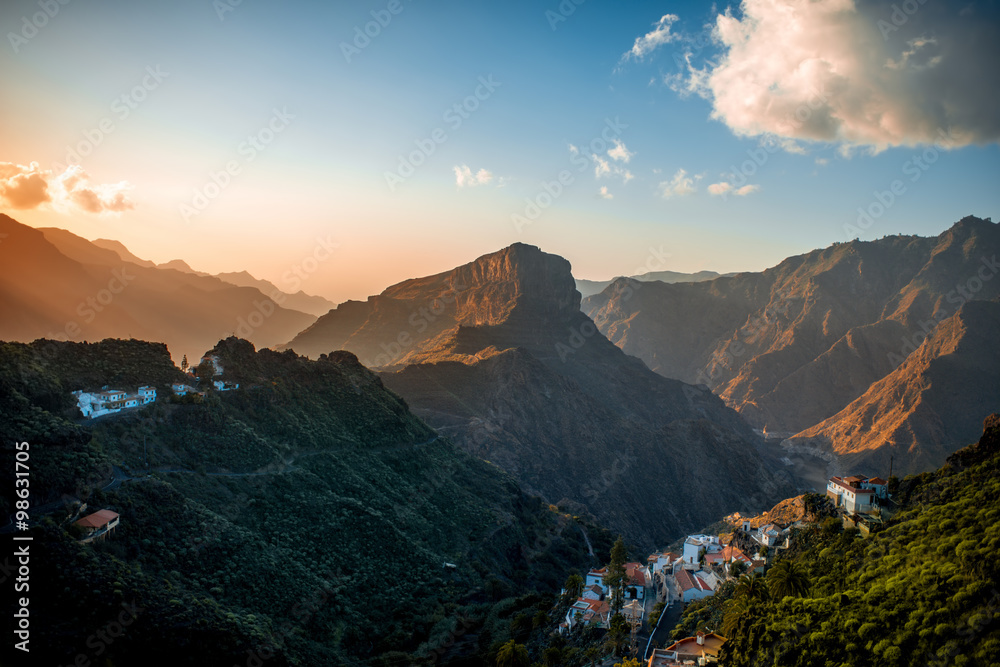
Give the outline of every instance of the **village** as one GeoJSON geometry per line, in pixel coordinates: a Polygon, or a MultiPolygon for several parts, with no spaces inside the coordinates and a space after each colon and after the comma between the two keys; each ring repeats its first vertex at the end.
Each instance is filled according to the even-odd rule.
{"type": "MultiPolygon", "coordinates": [[[[677,550],[653,552],[644,563],[630,562],[624,564],[627,579],[621,597],[623,601],[621,612],[632,629],[632,656],[640,656],[647,667],[675,667],[716,663],[726,638],[714,632],[698,632],[693,636],[675,640],[667,639],[684,606],[715,594],[725,582],[747,575],[763,574],[771,562],[781,551],[790,548],[795,528],[805,528],[808,522],[803,515],[792,521],[770,520],[766,511],[761,517],[745,518],[736,513],[725,518],[733,530],[722,535],[694,534],[686,536],[677,550]],[[652,612],[657,623],[646,632],[645,648],[637,642],[652,612]]],[[[864,538],[882,524],[888,499],[888,482],[880,477],[854,476],[829,478],[825,495],[845,527],[856,527],[864,538]]],[[[582,626],[591,626],[604,629],[611,628],[613,590],[604,581],[609,569],[605,567],[588,571],[577,599],[571,603],[559,628],[562,635],[582,626]]]]}
{"type": "MultiPolygon", "coordinates": [[[[104,386],[100,391],[92,392],[77,390],[70,393],[77,399],[77,406],[84,419],[94,419],[105,415],[112,414],[135,408],[140,408],[157,402],[157,389],[151,386],[141,386],[133,393],[104,386]]],[[[192,385],[184,383],[175,383],[171,385],[173,395],[179,397],[197,395],[205,397],[207,389],[197,390],[194,385],[198,385],[201,379],[194,372],[194,366],[187,370],[192,385]]],[[[221,392],[239,389],[240,384],[213,378],[212,385],[215,390],[221,392]]],[[[202,357],[200,364],[209,363],[213,368],[215,377],[222,375],[224,370],[216,355],[202,357]]]]}
{"type": "MultiPolygon", "coordinates": [[[[648,667],[676,667],[716,663],[727,638],[713,631],[699,631],[692,636],[674,640],[669,638],[685,605],[715,595],[725,583],[745,575],[763,575],[774,557],[791,545],[794,530],[809,524],[805,517],[778,513],[781,503],[770,511],[750,519],[737,513],[724,518],[732,532],[688,535],[672,549],[649,554],[645,562],[624,562],[625,577],[620,594],[621,613],[630,628],[631,654],[648,667]]],[[[864,538],[880,528],[884,520],[884,508],[888,503],[888,482],[880,477],[835,476],[828,479],[825,495],[845,527],[855,527],[864,538]]],[[[575,595],[557,630],[564,635],[586,626],[608,631],[612,623],[612,600],[616,593],[607,581],[609,566],[589,570],[573,592],[561,591],[563,597],[575,595]]],[[[157,388],[145,385],[132,392],[106,387],[97,392],[73,391],[81,416],[86,420],[147,406],[157,401],[157,388]]],[[[122,518],[111,509],[102,509],[77,519],[70,518],[82,544],[111,537],[122,518]]],[[[191,382],[171,384],[173,400],[188,396],[206,396],[208,388],[197,388],[205,378],[199,377],[193,367],[185,369],[191,382]]],[[[212,370],[211,387],[218,393],[238,389],[240,384],[216,379],[225,372],[217,356],[209,355],[201,358],[199,368],[209,364],[212,370]]],[[[85,502],[77,510],[76,517],[87,511],[85,502]]],[[[802,496],[782,503],[802,500],[802,496]]]]}

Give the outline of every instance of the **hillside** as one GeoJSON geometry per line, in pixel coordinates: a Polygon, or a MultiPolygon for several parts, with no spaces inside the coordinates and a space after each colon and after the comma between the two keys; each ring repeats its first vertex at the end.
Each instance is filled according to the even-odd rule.
{"type": "Polygon", "coordinates": [[[713,517],[736,510],[760,511],[793,490],[786,476],[777,475],[756,450],[760,442],[747,425],[711,393],[657,375],[610,343],[582,312],[569,261],[523,244],[517,244],[447,272],[403,282],[364,302],[343,303],[290,342],[287,347],[312,356],[341,347],[358,355],[364,364],[379,368],[385,385],[405,398],[415,413],[467,451],[506,469],[528,490],[576,511],[587,511],[642,546],[665,542],[713,517]],[[681,479],[712,479],[712,492],[696,497],[685,491],[681,479]],[[641,507],[656,507],[656,512],[643,513],[641,507]]]}
{"type": "Polygon", "coordinates": [[[996,614],[998,565],[993,553],[1000,540],[1000,414],[986,419],[980,441],[953,454],[939,471],[904,478],[895,497],[902,506],[883,529],[864,539],[855,528],[842,529],[838,518],[793,533],[791,549],[778,557],[762,581],[743,580],[706,601],[690,604],[676,633],[684,637],[696,627],[713,629],[728,637],[719,664],[761,667],[793,664],[808,667],[848,663],[857,667],[905,665],[962,665],[973,667],[996,665],[1000,649],[1000,628],[996,614]]]}
{"type": "MultiPolygon", "coordinates": [[[[1000,294],[1000,280],[994,280],[996,255],[1000,252],[1000,226],[970,215],[935,238],[894,236],[871,242],[851,241],[787,259],[772,269],[690,284],[644,283],[622,280],[582,304],[604,334],[629,354],[637,355],[658,374],[708,386],[755,427],[787,438],[833,417],[892,371],[938,324],[953,316],[966,300],[988,301],[1000,294]]],[[[943,443],[940,430],[920,445],[934,456],[924,459],[904,455],[896,459],[906,470],[940,464],[942,452],[955,442],[943,443]]],[[[1000,397],[1000,384],[966,385],[961,392],[984,393],[995,408],[1000,397]]],[[[956,437],[974,428],[983,415],[969,412],[956,437]]],[[[869,447],[881,447],[881,441],[869,441],[869,447]]]]}
{"type": "Polygon", "coordinates": [[[837,453],[837,465],[843,470],[877,471],[888,470],[890,456],[894,456],[894,470],[901,474],[916,473],[933,467],[975,436],[976,424],[983,415],[1000,408],[1000,352],[997,348],[997,333],[1000,329],[1000,302],[975,301],[966,303],[953,315],[939,324],[913,353],[893,371],[875,383],[861,396],[832,417],[788,439],[782,445],[794,449],[837,453]]]}
{"type": "MultiPolygon", "coordinates": [[[[174,664],[206,665],[243,664],[250,659],[277,665],[342,664],[416,665],[450,661],[458,651],[474,662],[511,636],[511,618],[547,609],[569,569],[592,567],[584,530],[599,554],[610,547],[610,536],[596,527],[553,512],[521,492],[507,475],[440,439],[350,353],[338,352],[312,362],[291,353],[256,352],[248,342],[229,338],[215,347],[229,377],[243,382],[241,390],[210,394],[202,401],[158,402],[138,411],[74,425],[58,412],[67,388],[75,383],[69,359],[80,368],[111,369],[120,358],[120,340],[89,346],[67,343],[5,344],[0,350],[0,373],[5,405],[20,406],[0,416],[3,450],[12,459],[14,441],[30,442],[33,508],[32,571],[45,574],[32,579],[32,659],[39,664],[70,664],[78,654],[114,664],[161,664],[148,657],[161,651],[174,664]],[[87,501],[88,511],[107,507],[120,514],[121,524],[109,540],[83,545],[73,539],[76,498],[87,501]],[[140,610],[124,634],[96,654],[90,636],[120,613],[122,603],[140,610]],[[43,519],[38,504],[58,499],[53,512],[43,519]],[[129,480],[110,485],[113,464],[129,480]]],[[[163,345],[128,342],[132,363],[114,380],[133,381],[136,370],[172,368],[163,345]]],[[[2,508],[10,512],[13,469],[3,472],[2,508]]]]}
{"type": "Polygon", "coordinates": [[[170,269],[143,266],[123,260],[116,252],[59,229],[36,230],[0,213],[0,233],[7,235],[0,245],[0,260],[5,268],[0,278],[0,308],[10,315],[0,319],[0,340],[28,342],[37,338],[52,338],[76,342],[101,340],[105,338],[135,338],[165,342],[178,364],[184,355],[194,360],[222,337],[236,332],[260,346],[277,345],[313,321],[313,316],[279,306],[255,288],[234,286],[217,278],[170,269]]]}

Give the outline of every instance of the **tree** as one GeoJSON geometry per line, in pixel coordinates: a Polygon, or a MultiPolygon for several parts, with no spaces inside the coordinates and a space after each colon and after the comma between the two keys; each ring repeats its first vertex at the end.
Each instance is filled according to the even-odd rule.
{"type": "Polygon", "coordinates": [[[738,577],[746,572],[747,566],[744,561],[734,561],[729,566],[729,574],[734,577],[738,577]]]}
{"type": "Polygon", "coordinates": [[[652,610],[649,615],[648,620],[650,628],[655,628],[659,618],[666,606],[666,602],[657,602],[654,606],[652,610]]]}
{"type": "Polygon", "coordinates": [[[529,663],[529,658],[527,650],[525,646],[521,644],[517,644],[514,640],[510,640],[502,646],[498,652],[496,660],[497,667],[528,667],[529,663]]]}
{"type": "Polygon", "coordinates": [[[779,600],[787,596],[802,597],[809,591],[809,581],[801,565],[796,562],[786,558],[779,561],[769,572],[766,578],[769,592],[774,599],[779,600]]]}
{"type": "Polygon", "coordinates": [[[189,363],[185,353],[182,358],[181,369],[182,371],[186,372],[189,367],[189,363]]]}
{"type": "Polygon", "coordinates": [[[636,658],[627,658],[620,663],[615,663],[614,667],[642,667],[642,663],[636,658]]]}
{"type": "Polygon", "coordinates": [[[766,600],[767,592],[763,578],[756,574],[745,574],[740,577],[735,590],[735,596],[739,598],[743,598],[751,602],[762,601],[766,600]]]}
{"type": "Polygon", "coordinates": [[[605,641],[605,646],[617,656],[623,656],[628,647],[630,642],[630,627],[624,616],[619,613],[615,613],[610,620],[609,626],[605,641]]]}
{"type": "Polygon", "coordinates": [[[624,589],[628,579],[625,564],[627,555],[622,536],[619,535],[610,552],[610,562],[607,568],[607,572],[604,578],[605,585],[611,589],[611,611],[613,615],[618,614],[624,605],[624,589]]]}
{"type": "Polygon", "coordinates": [[[564,602],[568,602],[574,600],[580,596],[584,583],[583,577],[578,574],[574,573],[569,575],[564,585],[565,592],[564,597],[564,602]]]}
{"type": "Polygon", "coordinates": [[[761,545],[759,550],[758,551],[758,556],[762,558],[767,558],[768,554],[768,547],[765,545],[761,545]]]}
{"type": "Polygon", "coordinates": [[[201,380],[206,380],[210,383],[215,374],[215,367],[211,360],[206,359],[197,366],[194,374],[201,380]]]}
{"type": "Polygon", "coordinates": [[[561,664],[563,656],[561,650],[557,647],[552,647],[550,646],[543,651],[543,660],[546,667],[555,667],[561,664]]]}

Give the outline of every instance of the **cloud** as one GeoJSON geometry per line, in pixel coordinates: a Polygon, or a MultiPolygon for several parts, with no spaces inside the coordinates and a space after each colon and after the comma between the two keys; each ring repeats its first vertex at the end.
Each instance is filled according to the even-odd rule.
{"type": "Polygon", "coordinates": [[[657,189],[660,195],[665,198],[670,198],[674,196],[684,196],[695,192],[694,183],[702,177],[700,176],[689,177],[685,169],[678,169],[672,179],[660,183],[657,189]]]}
{"type": "MultiPolygon", "coordinates": [[[[606,151],[607,159],[595,153],[590,154],[590,158],[593,163],[595,179],[599,179],[604,176],[620,177],[623,183],[627,183],[634,178],[634,174],[626,168],[615,163],[628,163],[634,154],[628,150],[623,142],[616,139],[612,148],[606,151]]],[[[570,143],[569,148],[571,154],[575,155],[579,153],[579,149],[574,145],[570,143]]]]}
{"type": "Polygon", "coordinates": [[[608,156],[612,158],[613,160],[628,163],[634,154],[628,150],[624,143],[620,139],[615,139],[614,142],[615,146],[611,149],[607,151],[608,156]]]}
{"type": "Polygon", "coordinates": [[[760,186],[755,184],[750,184],[734,189],[734,186],[728,182],[711,183],[706,189],[710,195],[717,196],[727,196],[731,194],[737,196],[745,196],[760,190],[760,186]]]}
{"type": "Polygon", "coordinates": [[[607,186],[602,186],[597,194],[602,198],[607,199],[613,199],[614,195],[609,192],[607,186]]]}
{"type": "Polygon", "coordinates": [[[636,38],[633,46],[629,51],[622,55],[621,61],[632,59],[640,60],[660,46],[678,39],[678,35],[671,33],[671,27],[678,19],[678,15],[668,14],[661,17],[654,25],[654,29],[642,36],[636,38]]]}
{"type": "Polygon", "coordinates": [[[456,185],[459,187],[474,187],[487,184],[493,180],[494,176],[491,172],[483,168],[474,173],[468,166],[464,165],[453,167],[456,177],[456,185]]]}
{"type": "Polygon", "coordinates": [[[674,90],[702,95],[713,104],[712,117],[725,123],[737,136],[773,135],[789,140],[785,150],[802,150],[797,141],[838,142],[846,155],[859,148],[875,153],[893,146],[935,144],[951,147],[1000,141],[1000,114],[996,113],[1000,83],[1000,22],[995,4],[979,2],[957,6],[951,3],[908,4],[884,0],[857,2],[853,0],[743,0],[736,15],[729,10],[717,16],[712,37],[721,51],[699,68],[692,64],[689,52],[685,74],[667,79],[674,90]]]}
{"type": "Polygon", "coordinates": [[[0,200],[4,201],[10,206],[17,209],[26,209],[35,208],[43,203],[51,201],[51,197],[48,191],[47,172],[40,170],[37,162],[33,162],[27,166],[4,162],[0,162],[0,200]]]}
{"type": "Polygon", "coordinates": [[[0,202],[4,202],[14,208],[25,209],[36,208],[48,202],[55,210],[64,211],[77,209],[96,214],[108,212],[118,213],[135,208],[135,204],[128,196],[133,187],[127,181],[111,184],[92,184],[87,173],[78,165],[72,165],[59,175],[49,170],[40,169],[36,161],[27,166],[0,161],[0,202]]]}

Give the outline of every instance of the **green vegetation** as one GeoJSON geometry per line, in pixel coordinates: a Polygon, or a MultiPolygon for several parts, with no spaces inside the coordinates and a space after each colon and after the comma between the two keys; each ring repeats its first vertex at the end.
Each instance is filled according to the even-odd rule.
{"type": "Polygon", "coordinates": [[[743,575],[736,584],[728,583],[715,596],[689,605],[673,636],[687,636],[697,629],[711,629],[729,638],[721,657],[722,664],[741,666],[790,665],[825,667],[829,665],[888,666],[912,664],[974,666],[995,665],[1000,651],[1000,594],[996,587],[1000,541],[1000,417],[992,416],[980,442],[955,454],[941,470],[901,480],[897,498],[903,506],[883,529],[865,540],[854,528],[843,530],[839,520],[832,518],[795,533],[790,551],[782,554],[763,578],[743,575]]]}
{"type": "MultiPolygon", "coordinates": [[[[4,449],[11,459],[14,441],[30,442],[33,500],[67,500],[33,529],[38,556],[31,563],[47,576],[32,580],[32,617],[44,618],[32,638],[32,657],[42,664],[67,664],[80,652],[98,664],[87,638],[117,617],[123,603],[138,606],[137,619],[99,658],[100,664],[147,664],[150,651],[166,650],[173,664],[265,664],[464,665],[490,663],[508,641],[529,646],[531,661],[543,661],[558,591],[570,571],[592,567],[583,531],[606,553],[611,541],[605,531],[524,495],[510,478],[494,466],[463,453],[433,432],[352,355],[337,352],[312,362],[288,352],[256,351],[247,342],[229,338],[216,348],[228,379],[242,383],[239,391],[209,394],[203,402],[177,403],[162,400],[142,410],[74,424],[69,390],[111,384],[170,383],[178,376],[163,345],[111,340],[98,344],[42,343],[0,346],[0,391],[6,407],[0,425],[4,449]],[[89,503],[87,512],[107,507],[121,514],[121,523],[111,540],[80,545],[71,526],[76,497],[89,503]],[[107,489],[113,463],[134,479],[107,489]],[[103,368],[116,376],[104,378],[87,368],[103,368]]],[[[3,471],[3,503],[11,507],[12,470],[3,471]]]]}

